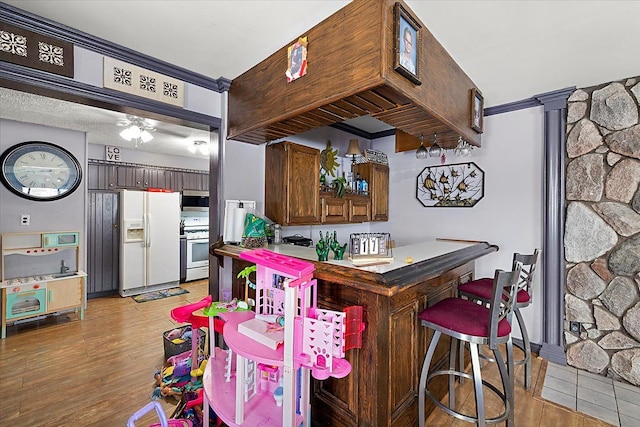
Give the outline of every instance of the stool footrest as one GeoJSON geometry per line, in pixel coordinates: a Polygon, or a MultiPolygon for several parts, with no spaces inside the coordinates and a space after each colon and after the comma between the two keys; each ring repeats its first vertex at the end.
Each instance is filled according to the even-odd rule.
{"type": "MultiPolygon", "coordinates": [[[[457,411],[444,404],[439,400],[429,391],[428,384],[434,377],[443,375],[450,376],[461,377],[469,379],[473,379],[473,375],[464,372],[452,370],[438,370],[430,373],[427,377],[425,387],[425,396],[429,398],[433,403],[449,415],[467,422],[476,423],[478,422],[478,418],[467,415],[457,411]]],[[[505,394],[500,391],[497,387],[485,380],[481,380],[482,384],[495,393],[502,401],[505,407],[505,411],[501,414],[495,417],[485,419],[485,423],[492,424],[503,422],[508,418],[510,411],[510,404],[505,394]]]]}

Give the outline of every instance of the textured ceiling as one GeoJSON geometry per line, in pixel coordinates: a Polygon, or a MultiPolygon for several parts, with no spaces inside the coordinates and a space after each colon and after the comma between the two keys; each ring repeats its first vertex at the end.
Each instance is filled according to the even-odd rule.
{"type": "MultiPolygon", "coordinates": [[[[118,135],[125,128],[117,124],[126,121],[126,115],[122,113],[83,105],[12,90],[0,87],[0,118],[86,132],[88,143],[133,148],[135,142],[127,142],[118,135]]],[[[157,130],[151,132],[154,139],[138,148],[142,151],[153,152],[191,157],[207,158],[200,153],[192,154],[187,149],[194,141],[199,140],[209,141],[210,137],[208,130],[186,127],[148,119],[149,124],[157,130]]]]}
{"type": "MultiPolygon", "coordinates": [[[[405,0],[408,5],[482,91],[486,107],[522,100],[538,94],[572,86],[585,87],[638,75],[640,71],[640,57],[638,53],[640,1],[561,1],[405,0]]],[[[188,0],[141,1],[9,0],[5,3],[212,78],[224,77],[232,79],[258,63],[348,3],[344,0],[269,0],[192,1],[188,0]]],[[[360,126],[369,129],[369,123],[360,126]]]]}

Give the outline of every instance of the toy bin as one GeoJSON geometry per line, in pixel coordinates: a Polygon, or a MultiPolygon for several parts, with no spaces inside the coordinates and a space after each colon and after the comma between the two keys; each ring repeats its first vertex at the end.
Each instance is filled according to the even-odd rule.
{"type": "MultiPolygon", "coordinates": [[[[171,357],[192,350],[192,342],[190,337],[179,343],[174,343],[169,337],[172,332],[176,329],[180,331],[179,335],[175,334],[178,338],[183,337],[184,334],[191,331],[191,325],[188,325],[176,328],[163,332],[164,354],[165,361],[166,360],[171,357]]],[[[198,331],[198,348],[204,349],[206,331],[201,327],[198,331]]]]}

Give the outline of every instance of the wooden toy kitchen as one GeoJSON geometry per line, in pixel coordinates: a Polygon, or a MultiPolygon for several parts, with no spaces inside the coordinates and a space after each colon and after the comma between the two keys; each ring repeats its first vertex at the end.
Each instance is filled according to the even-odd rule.
{"type": "Polygon", "coordinates": [[[76,231],[57,232],[2,233],[2,274],[0,284],[2,296],[1,339],[6,338],[6,326],[70,310],[79,311],[80,319],[84,319],[84,300],[86,273],[79,270],[80,252],[80,233],[76,231]]]}

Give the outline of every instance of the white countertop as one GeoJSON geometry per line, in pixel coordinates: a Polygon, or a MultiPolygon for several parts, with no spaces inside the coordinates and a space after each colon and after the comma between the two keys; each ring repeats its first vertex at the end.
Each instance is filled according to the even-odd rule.
{"type": "MultiPolygon", "coordinates": [[[[383,274],[410,265],[431,259],[473,246],[482,242],[467,242],[443,240],[429,240],[423,242],[392,248],[393,261],[385,264],[357,267],[348,260],[348,253],[344,253],[344,260],[333,260],[333,251],[330,251],[328,260],[326,263],[383,274]],[[407,262],[408,257],[412,258],[412,262],[407,262]]],[[[284,255],[314,261],[319,261],[314,247],[296,246],[292,244],[281,244],[279,245],[269,245],[265,249],[284,255]]]]}
{"type": "Polygon", "coordinates": [[[49,274],[33,276],[10,279],[0,282],[0,288],[6,288],[12,286],[16,286],[31,283],[38,283],[55,281],[87,276],[86,272],[80,271],[74,273],[69,275],[56,277],[57,274],[49,274]]]}

